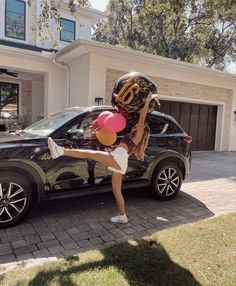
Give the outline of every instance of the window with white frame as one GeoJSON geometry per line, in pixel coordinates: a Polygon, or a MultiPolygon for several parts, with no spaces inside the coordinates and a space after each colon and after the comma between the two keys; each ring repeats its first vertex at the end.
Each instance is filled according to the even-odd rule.
{"type": "Polygon", "coordinates": [[[75,21],[70,20],[62,18],[60,20],[61,31],[60,32],[60,40],[62,41],[69,42],[73,42],[75,39],[75,21]]]}
{"type": "Polygon", "coordinates": [[[12,115],[16,115],[19,114],[19,84],[15,83],[3,82],[0,81],[0,114],[7,113],[12,116],[12,115]]]}
{"type": "Polygon", "coordinates": [[[16,39],[25,40],[25,35],[26,23],[25,25],[26,19],[26,2],[22,0],[5,0],[5,36],[8,37],[14,38],[16,39]]]}

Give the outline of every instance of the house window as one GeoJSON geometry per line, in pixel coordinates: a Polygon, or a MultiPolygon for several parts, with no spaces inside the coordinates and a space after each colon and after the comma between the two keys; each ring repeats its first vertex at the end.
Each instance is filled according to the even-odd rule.
{"type": "Polygon", "coordinates": [[[60,21],[61,30],[60,33],[60,40],[62,41],[69,42],[73,42],[75,39],[75,21],[70,20],[61,18],[60,21]]]}
{"type": "Polygon", "coordinates": [[[5,11],[5,36],[22,40],[25,40],[25,17],[26,5],[25,1],[19,0],[6,0],[5,11]]]}
{"type": "Polygon", "coordinates": [[[19,113],[19,84],[16,83],[0,82],[0,112],[1,114],[18,115],[19,113]]]}

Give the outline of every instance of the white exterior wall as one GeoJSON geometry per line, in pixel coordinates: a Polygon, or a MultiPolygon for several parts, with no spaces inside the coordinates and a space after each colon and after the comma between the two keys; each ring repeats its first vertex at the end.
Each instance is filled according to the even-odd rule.
{"type": "Polygon", "coordinates": [[[45,116],[60,111],[66,107],[67,107],[66,99],[67,89],[67,71],[64,69],[52,63],[51,57],[44,57],[39,53],[26,51],[24,52],[18,49],[7,47],[3,47],[5,48],[1,48],[0,59],[1,66],[3,66],[13,70],[32,73],[37,74],[44,75],[45,78],[44,83],[44,110],[45,116]]]}
{"type": "Polygon", "coordinates": [[[70,71],[70,96],[68,106],[72,107],[75,106],[90,106],[95,105],[95,97],[105,97],[104,91],[106,87],[106,67],[94,64],[93,63],[91,67],[91,61],[90,63],[91,58],[89,54],[85,54],[72,61],[68,63],[70,71]]]}
{"type": "Polygon", "coordinates": [[[85,55],[69,63],[70,69],[70,93],[69,106],[89,106],[89,87],[90,89],[89,79],[90,59],[89,55],[85,55]]]}
{"type": "Polygon", "coordinates": [[[104,105],[105,103],[105,94],[104,92],[106,88],[106,68],[104,65],[100,65],[96,63],[92,62],[91,64],[90,62],[89,81],[89,106],[91,106],[95,105],[95,98],[97,97],[104,98],[103,103],[104,105]]]}
{"type": "Polygon", "coordinates": [[[67,93],[66,88],[67,84],[66,79],[67,78],[66,73],[64,70],[60,71],[61,70],[56,70],[53,72],[49,72],[44,75],[44,91],[45,95],[44,100],[44,110],[45,116],[51,115],[60,111],[67,107],[66,102],[66,96],[67,98],[66,91],[67,93]]]}

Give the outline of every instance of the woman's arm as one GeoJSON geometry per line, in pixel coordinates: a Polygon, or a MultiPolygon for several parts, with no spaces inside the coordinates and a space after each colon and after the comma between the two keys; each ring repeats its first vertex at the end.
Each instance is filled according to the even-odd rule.
{"type": "Polygon", "coordinates": [[[145,104],[140,113],[139,121],[138,122],[136,128],[136,133],[134,137],[133,139],[132,137],[133,142],[137,145],[138,145],[143,135],[145,123],[146,117],[148,112],[149,104],[152,99],[156,99],[159,102],[157,98],[158,96],[159,95],[155,94],[150,93],[147,98],[145,102],[145,104]]]}

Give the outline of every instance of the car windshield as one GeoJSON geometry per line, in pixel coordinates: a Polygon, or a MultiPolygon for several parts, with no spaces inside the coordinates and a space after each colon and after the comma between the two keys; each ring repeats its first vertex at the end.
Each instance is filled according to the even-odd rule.
{"type": "Polygon", "coordinates": [[[65,124],[65,123],[69,121],[78,115],[78,112],[74,111],[66,111],[53,115],[53,116],[39,121],[31,125],[23,130],[24,132],[40,136],[47,136],[49,135],[65,124]]]}

